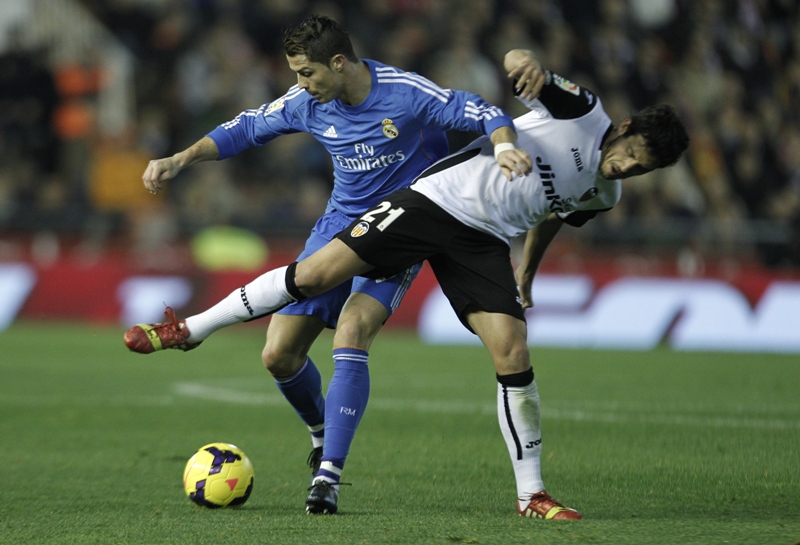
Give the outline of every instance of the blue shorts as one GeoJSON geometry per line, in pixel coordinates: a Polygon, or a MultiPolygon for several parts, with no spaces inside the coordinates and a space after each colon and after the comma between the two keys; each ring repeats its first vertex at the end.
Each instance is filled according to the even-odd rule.
{"type": "MultiPolygon", "coordinates": [[[[313,315],[323,320],[329,328],[336,328],[339,315],[347,299],[352,292],[365,293],[382,303],[390,316],[399,305],[413,280],[417,275],[421,267],[420,263],[385,280],[376,280],[360,277],[356,277],[327,292],[287,306],[276,313],[284,315],[313,315]]],[[[325,245],[350,224],[355,218],[333,211],[329,211],[319,219],[314,227],[302,253],[298,256],[297,261],[301,261],[325,245]]]]}

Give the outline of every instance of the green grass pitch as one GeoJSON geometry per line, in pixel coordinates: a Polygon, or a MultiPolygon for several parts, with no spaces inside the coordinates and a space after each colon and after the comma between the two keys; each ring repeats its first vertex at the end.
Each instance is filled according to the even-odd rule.
{"type": "MultiPolygon", "coordinates": [[[[119,328],[25,323],[0,334],[0,543],[5,544],[448,544],[583,543],[644,544],[793,544],[800,542],[800,356],[671,352],[624,352],[533,349],[532,355],[543,406],[543,475],[552,495],[585,514],[582,522],[524,520],[514,513],[515,490],[511,464],[496,421],[494,372],[483,347],[428,347],[409,334],[382,332],[371,350],[372,395],[344,473],[339,516],[305,516],[304,503],[310,475],[304,463],[311,446],[304,426],[280,396],[260,362],[264,324],[227,329],[191,353],[169,352],[143,356],[125,350],[119,328]],[[185,462],[201,445],[216,441],[235,443],[249,455],[257,471],[253,495],[241,509],[205,510],[190,503],[180,483],[185,462]]],[[[330,335],[324,335],[312,353],[327,383],[331,373],[330,335]]]]}

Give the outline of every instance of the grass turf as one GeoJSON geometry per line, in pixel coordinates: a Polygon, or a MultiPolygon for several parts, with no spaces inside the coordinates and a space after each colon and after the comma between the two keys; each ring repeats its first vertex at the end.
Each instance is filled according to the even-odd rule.
{"type": "MultiPolygon", "coordinates": [[[[306,516],[303,506],[310,475],[303,462],[311,447],[304,426],[278,393],[259,362],[264,328],[245,326],[220,332],[193,353],[170,352],[144,356],[127,352],[118,329],[75,325],[19,324],[0,335],[0,459],[3,467],[0,489],[0,544],[316,543],[329,544],[697,543],[796,544],[800,539],[800,356],[557,350],[532,350],[543,405],[544,477],[551,494],[584,513],[584,522],[562,523],[520,519],[514,512],[515,487],[510,462],[496,422],[494,374],[483,347],[427,347],[408,334],[383,332],[371,350],[372,395],[343,476],[355,485],[342,489],[339,516],[306,516]],[[257,470],[254,492],[242,509],[206,510],[191,504],[182,492],[181,477],[185,462],[198,447],[213,441],[234,442],[248,454],[257,470]]],[[[320,339],[312,353],[327,383],[331,373],[330,335],[320,339]]]]}

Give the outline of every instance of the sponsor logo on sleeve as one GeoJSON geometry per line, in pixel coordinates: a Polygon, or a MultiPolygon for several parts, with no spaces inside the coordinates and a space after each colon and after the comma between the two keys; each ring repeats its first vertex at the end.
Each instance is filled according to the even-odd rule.
{"type": "Polygon", "coordinates": [[[553,81],[557,86],[570,93],[576,96],[580,95],[579,94],[579,86],[576,84],[566,79],[559,75],[553,74],[553,81]]]}
{"type": "Polygon", "coordinates": [[[283,108],[285,103],[285,97],[282,97],[269,104],[269,105],[265,111],[263,115],[268,115],[273,112],[279,110],[283,108]]]}

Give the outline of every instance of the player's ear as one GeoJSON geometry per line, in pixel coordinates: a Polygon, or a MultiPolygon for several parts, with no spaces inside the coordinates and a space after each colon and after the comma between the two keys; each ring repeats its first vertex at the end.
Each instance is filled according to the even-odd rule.
{"type": "Polygon", "coordinates": [[[631,118],[627,118],[621,122],[618,128],[618,133],[619,135],[623,135],[627,133],[628,128],[633,120],[631,118]]]}
{"type": "Polygon", "coordinates": [[[329,68],[335,72],[340,73],[343,71],[345,63],[345,56],[342,54],[337,54],[332,57],[329,63],[329,68]]]}

